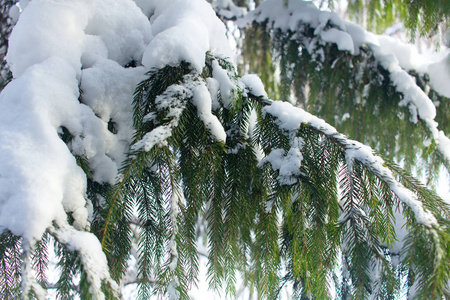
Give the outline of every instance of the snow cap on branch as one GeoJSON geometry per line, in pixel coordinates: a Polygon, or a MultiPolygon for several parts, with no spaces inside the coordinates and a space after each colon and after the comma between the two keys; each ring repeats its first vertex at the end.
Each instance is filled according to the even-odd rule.
{"type": "Polygon", "coordinates": [[[204,66],[205,60],[205,53],[209,51],[223,55],[231,58],[232,52],[226,37],[225,26],[216,16],[210,5],[206,1],[196,0],[191,1],[179,0],[173,1],[167,1],[161,6],[165,9],[156,10],[152,18],[152,29],[155,36],[146,49],[141,63],[148,69],[157,68],[161,68],[167,65],[175,66],[184,60],[190,63],[194,69],[200,72],[204,66]]]}

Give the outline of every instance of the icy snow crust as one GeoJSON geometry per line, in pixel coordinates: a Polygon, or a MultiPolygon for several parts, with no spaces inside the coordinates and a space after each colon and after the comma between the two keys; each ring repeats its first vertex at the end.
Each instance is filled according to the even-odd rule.
{"type": "Polygon", "coordinates": [[[256,10],[252,11],[239,21],[240,27],[255,21],[261,23],[267,21],[269,26],[286,31],[298,32],[299,24],[310,25],[314,30],[314,34],[321,38],[316,42],[323,44],[332,42],[342,51],[347,51],[351,54],[359,54],[360,47],[364,44],[370,47],[379,63],[390,72],[391,79],[398,92],[403,94],[404,98],[399,105],[408,107],[411,113],[411,122],[417,122],[419,118],[424,122],[430,131],[441,153],[450,163],[450,150],[447,146],[450,142],[449,138],[443,132],[438,129],[438,125],[434,120],[436,116],[436,108],[431,100],[417,85],[414,78],[408,74],[408,70],[415,70],[421,73],[429,73],[431,84],[436,91],[447,97],[450,93],[450,52],[448,51],[437,61],[430,58],[421,57],[413,46],[401,43],[388,36],[379,36],[366,31],[356,24],[343,20],[334,13],[319,10],[312,2],[297,0],[291,0],[286,7],[285,1],[273,0],[266,0],[258,6],[256,10]],[[327,24],[331,24],[335,27],[328,28],[327,24]]]}
{"type": "MultiPolygon", "coordinates": [[[[105,257],[96,236],[84,230],[89,229],[89,200],[86,196],[86,176],[76,162],[75,155],[88,159],[94,180],[101,183],[113,183],[117,181],[118,170],[126,156],[133,135],[132,118],[132,100],[135,87],[143,78],[145,72],[153,68],[179,64],[183,60],[189,62],[198,72],[204,67],[205,52],[210,51],[226,56],[231,54],[223,25],[207,2],[200,0],[145,1],[119,0],[34,0],[21,2],[22,12],[11,36],[7,59],[15,79],[0,93],[0,228],[24,237],[24,244],[31,246],[49,229],[59,240],[80,253],[96,299],[105,299],[100,288],[102,279],[111,282],[105,257]],[[65,129],[73,137],[67,146],[59,136],[65,129]],[[71,213],[75,220],[72,227],[67,222],[67,213],[71,213]],[[114,126],[114,134],[108,130],[108,124],[114,126]],[[135,68],[125,68],[128,63],[135,68]]],[[[212,100],[205,86],[199,86],[194,92],[194,102],[208,127],[218,140],[225,140],[225,132],[211,112],[212,100]]]]}

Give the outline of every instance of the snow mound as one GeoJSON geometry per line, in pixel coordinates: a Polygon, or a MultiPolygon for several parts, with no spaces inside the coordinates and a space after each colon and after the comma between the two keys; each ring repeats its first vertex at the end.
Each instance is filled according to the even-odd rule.
{"type": "Polygon", "coordinates": [[[156,10],[152,18],[152,30],[155,36],[150,43],[145,51],[142,61],[142,63],[147,69],[160,68],[166,65],[176,65],[183,60],[192,64],[193,68],[200,72],[204,66],[205,60],[205,53],[209,51],[220,54],[226,57],[231,57],[232,53],[226,34],[225,26],[216,16],[210,5],[206,1],[198,0],[187,1],[183,0],[164,1],[156,10]]]}
{"type": "MultiPolygon", "coordinates": [[[[223,23],[217,18],[210,4],[201,0],[148,1],[132,0],[39,0],[29,1],[21,0],[20,5],[23,10],[11,35],[7,57],[14,78],[0,95],[0,230],[8,230],[24,238],[24,244],[32,245],[49,229],[64,243],[80,253],[96,298],[102,299],[101,280],[110,281],[106,259],[97,238],[88,232],[90,224],[90,201],[86,195],[87,178],[77,161],[81,158],[88,160],[92,178],[95,182],[112,184],[117,181],[118,170],[125,158],[133,137],[132,100],[135,87],[144,77],[145,71],[187,61],[199,72],[203,68],[206,53],[210,51],[226,57],[232,53],[227,40],[223,23]],[[67,214],[74,218],[73,226],[68,225],[67,214]]],[[[224,141],[226,136],[216,117],[211,114],[212,101],[206,85],[195,90],[194,101],[205,124],[216,139],[224,141]]],[[[146,141],[152,144],[152,136],[146,141]]]]}

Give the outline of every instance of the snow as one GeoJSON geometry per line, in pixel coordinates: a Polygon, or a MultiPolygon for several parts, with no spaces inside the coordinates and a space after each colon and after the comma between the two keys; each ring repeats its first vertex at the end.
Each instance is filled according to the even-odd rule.
{"type": "Polygon", "coordinates": [[[203,122],[205,126],[209,131],[215,140],[221,142],[225,143],[226,139],[226,134],[224,129],[222,125],[216,116],[212,114],[212,101],[211,96],[208,89],[206,85],[202,83],[193,90],[193,103],[197,110],[199,117],[203,122]]]}
{"type": "MultiPolygon", "coordinates": [[[[89,136],[85,136],[83,140],[78,139],[72,145],[74,152],[86,155],[88,159],[93,159],[106,162],[108,158],[104,156],[106,154],[116,162],[115,169],[125,158],[125,150],[129,146],[130,140],[134,132],[132,124],[132,103],[134,88],[142,79],[145,72],[144,67],[130,68],[124,68],[114,61],[103,58],[99,58],[93,66],[82,70],[80,87],[83,92],[82,96],[83,100],[101,120],[97,126],[89,126],[93,131],[89,136]],[[115,123],[116,135],[109,132],[107,128],[107,124],[110,120],[115,123]]],[[[99,163],[93,174],[100,177],[95,179],[100,182],[111,182],[114,178],[115,171],[112,170],[114,164],[105,170],[110,176],[98,175],[106,165],[100,162],[99,163]]]]}
{"type": "Polygon", "coordinates": [[[354,50],[354,54],[356,55],[360,54],[360,50],[359,48],[362,44],[373,45],[379,45],[379,43],[378,36],[370,32],[365,31],[362,27],[358,25],[348,21],[346,21],[345,26],[347,32],[348,32],[352,39],[355,47],[354,50]]]}
{"type": "Polygon", "coordinates": [[[226,19],[230,19],[242,17],[246,12],[246,8],[236,6],[232,0],[218,0],[214,2],[213,1],[212,5],[217,14],[226,18],[226,19]]]}
{"type": "Polygon", "coordinates": [[[283,1],[264,1],[259,5],[257,9],[248,13],[240,22],[240,26],[250,23],[254,20],[258,22],[264,22],[267,18],[273,27],[285,30],[289,29],[293,31],[297,30],[298,22],[300,19],[306,23],[310,23],[313,27],[317,27],[319,24],[317,9],[312,2],[294,1],[289,1],[286,8],[283,1]]]}
{"type": "Polygon", "coordinates": [[[24,292],[24,294],[28,294],[29,291],[33,290],[38,300],[45,300],[46,298],[46,292],[42,286],[38,283],[35,276],[35,272],[32,265],[32,256],[30,252],[26,251],[24,254],[24,263],[22,277],[23,280],[22,285],[24,292]]]}
{"type": "Polygon", "coordinates": [[[189,20],[186,20],[177,26],[169,28],[158,34],[150,43],[144,54],[143,61],[144,66],[148,69],[156,68],[156,69],[164,67],[166,65],[176,65],[182,60],[190,62],[197,71],[201,71],[204,65],[205,58],[204,54],[208,49],[208,39],[207,32],[203,26],[189,20]]]}
{"type": "MultiPolygon", "coordinates": [[[[0,132],[0,202],[2,208],[0,212],[0,227],[7,228],[29,240],[40,239],[46,228],[50,226],[52,221],[56,219],[65,219],[64,204],[71,211],[82,210],[84,206],[85,175],[76,164],[75,159],[66,146],[58,136],[55,127],[59,127],[64,119],[65,124],[70,124],[70,111],[78,111],[77,91],[75,73],[69,65],[57,57],[46,61],[29,69],[20,77],[7,86],[0,95],[0,128],[5,129],[0,132]]],[[[77,219],[82,226],[86,226],[86,220],[77,219]]],[[[79,211],[79,215],[88,215],[79,211]]]]}
{"type": "Polygon", "coordinates": [[[205,64],[205,53],[209,51],[220,54],[226,57],[231,57],[232,53],[226,35],[225,25],[216,17],[215,13],[207,2],[199,0],[186,1],[184,0],[165,1],[155,12],[151,19],[152,23],[152,29],[154,36],[144,53],[142,63],[147,69],[160,68],[166,65],[177,65],[180,61],[184,60],[191,63],[192,67],[200,73],[205,64]]]}
{"type": "Polygon", "coordinates": [[[261,22],[268,20],[271,27],[282,29],[284,31],[289,30],[293,32],[297,32],[299,24],[305,24],[310,26],[315,29],[314,34],[320,36],[323,42],[328,42],[335,43],[340,50],[346,50],[353,54],[354,48],[354,44],[352,38],[345,30],[345,22],[339,18],[337,14],[331,12],[321,11],[311,2],[305,1],[289,1],[286,8],[284,1],[269,0],[260,4],[257,9],[248,13],[239,23],[240,26],[244,26],[254,21],[261,22]],[[326,28],[328,24],[333,24],[337,28],[326,28]]]}
{"type": "Polygon", "coordinates": [[[285,185],[291,185],[297,182],[295,176],[299,176],[301,174],[300,170],[301,164],[303,157],[301,153],[301,149],[293,147],[286,154],[284,149],[273,149],[264,159],[259,162],[258,166],[260,167],[266,162],[270,163],[273,169],[279,171],[279,175],[278,180],[280,184],[285,185]]]}
{"type": "Polygon", "coordinates": [[[16,23],[19,17],[20,13],[20,9],[18,5],[15,5],[11,6],[8,13],[11,23],[14,24],[16,23]]]}
{"type": "Polygon", "coordinates": [[[84,33],[100,37],[108,51],[108,58],[115,61],[123,66],[133,60],[139,63],[147,45],[152,37],[151,28],[147,18],[142,12],[140,8],[136,5],[134,1],[126,0],[102,0],[100,1],[94,1],[95,5],[95,10],[87,25],[84,33]]]}
{"type": "Polygon", "coordinates": [[[94,299],[102,300],[106,298],[101,290],[102,286],[102,281],[106,281],[114,291],[118,290],[117,284],[111,279],[106,258],[103,253],[101,245],[96,236],[90,233],[79,231],[67,225],[63,225],[59,228],[54,230],[54,233],[58,241],[69,246],[69,250],[76,251],[80,254],[82,264],[87,276],[87,279],[90,284],[90,292],[93,296],[94,299]]]}
{"type": "MultiPolygon", "coordinates": [[[[117,288],[109,276],[108,266],[98,239],[89,232],[90,203],[86,195],[86,177],[73,156],[78,155],[88,160],[94,182],[114,184],[118,179],[118,170],[125,158],[134,134],[132,123],[132,100],[134,88],[144,77],[146,71],[186,61],[199,73],[204,66],[207,51],[225,58],[232,56],[224,25],[207,2],[200,0],[185,1],[129,0],[20,0],[20,8],[24,11],[19,15],[19,6],[13,6],[9,13],[16,25],[10,38],[7,60],[15,79],[0,93],[0,230],[7,229],[23,237],[25,245],[33,245],[47,229],[71,249],[79,252],[95,298],[102,300],[101,283],[105,280],[117,288]],[[66,145],[59,137],[64,126],[74,138],[66,145]],[[74,217],[73,227],[67,223],[67,212],[74,217]],[[115,133],[108,131],[109,122],[114,123],[115,133]],[[137,67],[125,68],[132,61],[137,67]]],[[[282,1],[266,0],[257,11],[249,13],[241,23],[268,19],[277,28],[296,30],[299,22],[311,25],[322,43],[335,43],[340,50],[357,55],[362,43],[369,44],[378,59],[390,72],[396,88],[406,96],[401,104],[410,107],[414,122],[420,117],[430,128],[441,152],[450,158],[450,141],[437,127],[434,104],[417,86],[407,70],[417,68],[417,53],[407,47],[366,32],[356,25],[340,20],[335,13],[317,11],[312,3],[290,0],[286,10],[282,1]]],[[[230,73],[213,60],[213,77],[204,82],[187,74],[184,84],[174,85],[156,99],[158,108],[169,108],[170,121],[145,135],[131,150],[150,151],[154,146],[165,145],[178,121],[186,101],[191,98],[200,118],[214,139],[223,143],[227,140],[224,129],[213,111],[221,106],[217,97],[219,91],[224,107],[232,107],[234,95],[242,86],[255,96],[267,98],[262,82],[256,75],[247,75],[235,82],[229,78],[230,73]]],[[[290,150],[274,149],[264,158],[260,148],[256,149],[260,166],[268,162],[279,174],[280,184],[292,184],[300,174],[302,140],[294,137],[301,123],[306,123],[345,144],[349,160],[356,159],[387,180],[398,197],[412,209],[418,221],[428,227],[437,223],[434,217],[424,209],[415,196],[398,183],[369,148],[339,135],[331,125],[287,103],[273,102],[263,112],[274,116],[280,128],[286,130],[291,138],[290,150]]],[[[448,57],[419,68],[430,74],[431,84],[440,94],[450,95],[448,57]]],[[[169,271],[174,272],[179,260],[176,243],[178,203],[183,201],[181,192],[175,188],[171,201],[171,217],[173,233],[169,249],[172,255],[169,271]]],[[[234,17],[244,12],[222,0],[215,3],[229,9],[234,17]]],[[[29,263],[24,265],[27,284],[33,286],[35,282],[29,263]]],[[[168,289],[171,296],[177,298],[178,279],[174,276],[168,289]]],[[[251,136],[257,115],[253,112],[249,132],[251,136]]]]}
{"type": "Polygon", "coordinates": [[[131,122],[131,101],[135,86],[142,78],[145,68],[126,69],[121,67],[133,60],[140,62],[144,51],[151,38],[151,26],[147,18],[132,0],[109,1],[64,1],[36,0],[31,2],[21,1],[20,6],[23,10],[10,38],[7,59],[15,79],[0,93],[0,190],[0,227],[23,237],[25,243],[32,245],[48,230],[54,230],[61,240],[73,249],[79,252],[96,298],[102,299],[101,280],[110,280],[106,259],[97,238],[85,230],[89,229],[89,203],[86,199],[86,176],[75,160],[74,154],[87,158],[93,173],[93,179],[100,183],[114,183],[120,166],[133,134],[131,122]],[[72,134],[72,140],[66,145],[59,136],[62,126],[72,134]],[[108,123],[111,119],[116,125],[116,135],[108,131],[108,123]],[[74,219],[73,227],[67,229],[67,213],[71,213],[74,219]]]}
{"type": "Polygon", "coordinates": [[[150,151],[155,145],[165,145],[167,140],[172,134],[172,129],[178,125],[179,119],[188,99],[192,97],[192,103],[197,109],[198,115],[212,136],[215,140],[224,143],[226,139],[226,134],[222,125],[216,116],[212,112],[213,99],[205,82],[196,80],[192,75],[186,75],[184,85],[173,85],[167,88],[165,92],[157,97],[155,101],[157,105],[158,109],[169,108],[168,116],[173,117],[168,124],[162,125],[149,132],[139,141],[133,145],[133,150],[139,150],[150,151]]]}
{"type": "Polygon", "coordinates": [[[258,97],[260,97],[267,98],[268,96],[266,92],[263,84],[261,80],[257,75],[253,74],[248,74],[241,77],[241,80],[249,91],[252,94],[258,97]]]}
{"type": "Polygon", "coordinates": [[[347,112],[348,113],[344,113],[341,118],[341,121],[344,121],[350,118],[350,114],[347,112]]]}
{"type": "Polygon", "coordinates": [[[19,0],[19,5],[22,10],[23,10],[27,7],[29,2],[31,1],[29,0],[19,0]]]}
{"type": "Polygon", "coordinates": [[[184,108],[186,99],[192,96],[192,91],[185,86],[174,84],[166,89],[164,93],[156,98],[154,102],[158,103],[160,108],[171,107],[168,116],[173,117],[168,124],[162,125],[145,134],[144,137],[133,145],[133,150],[142,150],[147,152],[156,146],[166,145],[167,141],[166,141],[172,134],[172,129],[178,125],[179,119],[184,108]]]}
{"type": "MultiPolygon", "coordinates": [[[[216,50],[225,55],[231,53],[225,34],[225,27],[216,17],[210,5],[203,1],[174,1],[161,3],[123,0],[90,1],[86,0],[66,1],[35,0],[31,2],[21,1],[20,6],[23,10],[11,36],[7,59],[15,79],[1,94],[0,109],[2,130],[0,134],[0,170],[1,194],[0,226],[31,240],[38,239],[54,220],[65,221],[65,212],[73,212],[77,229],[81,230],[89,227],[85,196],[86,180],[84,173],[77,165],[73,153],[87,158],[93,172],[93,179],[98,182],[114,183],[120,166],[133,134],[131,101],[135,86],[142,78],[146,70],[186,60],[199,70],[203,67],[206,52],[216,50]],[[57,135],[63,125],[74,137],[68,146],[57,135]],[[116,134],[108,132],[108,124],[111,120],[115,124],[116,134]],[[137,68],[124,68],[132,59],[138,64],[137,68]],[[151,22],[143,12],[152,15],[151,22]],[[146,67],[138,67],[141,61],[146,67]]],[[[195,98],[200,115],[211,132],[218,140],[225,141],[225,132],[211,112],[212,101],[206,88],[197,90],[195,98]]],[[[176,117],[169,127],[160,127],[139,143],[146,149],[163,142],[170,134],[170,128],[176,125],[176,117]]],[[[225,91],[224,78],[220,87],[225,91]]],[[[175,115],[181,111],[173,110],[171,114],[175,115]]]]}
{"type": "Polygon", "coordinates": [[[337,133],[337,130],[322,119],[318,118],[299,108],[295,107],[291,104],[287,102],[277,101],[273,101],[270,106],[263,108],[263,118],[267,113],[277,118],[276,119],[277,124],[280,128],[290,132],[296,132],[299,128],[302,123],[306,123],[311,125],[316,128],[320,129],[324,133],[329,135],[337,133]]]}
{"type": "Polygon", "coordinates": [[[220,105],[218,97],[220,89],[220,85],[218,80],[213,78],[207,78],[206,80],[206,84],[209,91],[211,95],[212,106],[212,110],[216,110],[220,108],[220,105]]]}
{"type": "Polygon", "coordinates": [[[399,65],[404,69],[409,70],[416,69],[419,64],[418,62],[422,62],[422,60],[416,46],[411,44],[407,44],[403,43],[397,39],[384,35],[378,35],[377,38],[377,45],[382,49],[383,53],[390,54],[394,55],[397,60],[399,65]]]}
{"type": "Polygon", "coordinates": [[[445,134],[443,131],[439,131],[438,135],[440,136],[438,138],[439,142],[437,146],[438,146],[441,153],[443,153],[444,157],[450,158],[450,140],[445,134]]]}
{"type": "Polygon", "coordinates": [[[434,90],[435,90],[440,94],[448,98],[450,98],[450,53],[440,61],[428,65],[427,72],[430,77],[430,84],[434,90]]]}
{"type": "Polygon", "coordinates": [[[87,24],[90,7],[81,1],[72,1],[58,2],[43,0],[31,1],[22,13],[10,37],[8,53],[6,58],[15,79],[22,74],[28,67],[40,63],[52,56],[59,56],[77,70],[81,68],[80,58],[83,47],[83,29],[87,24]]]}
{"type": "Polygon", "coordinates": [[[216,60],[213,60],[212,63],[213,70],[212,74],[214,79],[218,81],[220,89],[220,93],[223,104],[225,108],[231,108],[233,101],[236,88],[235,84],[231,81],[227,70],[223,69],[216,60]]]}
{"type": "Polygon", "coordinates": [[[339,50],[344,51],[349,51],[352,55],[354,52],[354,46],[353,41],[350,35],[347,33],[343,31],[339,30],[335,28],[330,28],[330,29],[322,31],[320,34],[320,36],[323,41],[336,44],[339,50]]]}
{"type": "Polygon", "coordinates": [[[134,0],[135,4],[141,9],[144,15],[148,18],[150,18],[153,14],[156,9],[163,1],[153,0],[134,0]]]}

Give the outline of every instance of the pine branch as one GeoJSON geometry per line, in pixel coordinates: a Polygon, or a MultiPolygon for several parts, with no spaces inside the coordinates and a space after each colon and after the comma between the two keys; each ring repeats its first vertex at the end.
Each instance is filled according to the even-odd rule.
{"type": "Polygon", "coordinates": [[[178,67],[168,67],[148,73],[149,78],[140,83],[136,90],[133,103],[134,107],[134,125],[136,129],[135,138],[129,154],[120,171],[122,179],[112,188],[107,198],[107,207],[104,214],[104,223],[101,230],[101,243],[103,248],[109,255],[109,261],[111,265],[114,279],[120,280],[126,269],[126,262],[131,245],[129,224],[132,214],[133,196],[130,192],[135,180],[139,182],[147,167],[152,165],[155,158],[155,147],[166,143],[166,139],[172,135],[172,131],[177,125],[186,103],[186,99],[192,96],[192,92],[187,88],[177,84],[182,81],[186,84],[192,84],[194,78],[184,75],[191,71],[188,64],[183,63],[178,67]],[[154,117],[152,113],[159,113],[154,117]],[[111,230],[114,225],[115,231],[111,230]]]}
{"type": "Polygon", "coordinates": [[[75,252],[71,251],[64,245],[60,243],[55,239],[55,249],[58,260],[57,266],[61,272],[55,287],[58,291],[57,296],[58,299],[71,299],[76,296],[80,292],[74,284],[76,276],[78,276],[81,268],[79,255],[75,252]]]}
{"type": "Polygon", "coordinates": [[[21,283],[21,267],[23,262],[22,259],[22,239],[8,231],[3,231],[0,236],[0,295],[2,299],[17,299],[22,296],[21,283]]]}
{"type": "MultiPolygon", "coordinates": [[[[448,168],[449,162],[443,145],[448,143],[448,139],[432,120],[446,115],[445,108],[434,107],[432,93],[427,92],[428,87],[420,86],[407,70],[402,69],[402,65],[391,60],[386,53],[373,43],[367,43],[373,38],[366,31],[342,20],[329,19],[328,13],[297,2],[288,8],[284,8],[274,0],[273,3],[261,6],[249,14],[245,30],[252,34],[246,37],[243,52],[246,59],[254,53],[253,48],[271,49],[269,56],[273,56],[274,63],[280,66],[281,76],[280,82],[275,84],[279,86],[282,92],[281,97],[277,95],[273,98],[288,101],[297,100],[297,104],[316,114],[337,126],[340,132],[344,132],[353,138],[387,152],[391,160],[394,155],[405,160],[408,165],[416,166],[417,152],[425,153],[422,145],[424,140],[435,140],[437,147],[428,148],[440,154],[439,160],[448,168]],[[323,24],[293,13],[293,8],[304,5],[316,12],[317,16],[323,15],[327,21],[323,24]],[[332,31],[347,36],[353,47],[345,47],[340,39],[330,39],[324,38],[332,31]],[[266,47],[253,32],[257,31],[271,39],[271,47],[266,47]],[[288,20],[289,27],[281,26],[277,21],[280,17],[288,20]],[[308,101],[303,93],[308,86],[308,101]],[[278,7],[277,14],[273,14],[274,10],[270,5],[278,7]],[[404,121],[408,117],[416,125],[404,121]],[[399,144],[408,145],[398,149],[399,144]],[[352,114],[349,120],[344,116],[352,114]],[[411,84],[405,85],[406,80],[411,84]]],[[[260,74],[266,86],[271,86],[273,81],[265,78],[264,74],[270,70],[267,66],[260,74]]],[[[434,161],[425,163],[428,170],[433,170],[434,161]]],[[[258,61],[252,57],[249,61],[258,61]]]]}
{"type": "MultiPolygon", "coordinates": [[[[375,156],[372,151],[365,146],[350,140],[322,121],[287,104],[272,102],[257,98],[253,98],[264,106],[260,123],[261,141],[281,141],[276,137],[282,134],[289,140],[283,144],[285,149],[289,149],[289,145],[296,144],[295,140],[298,132],[308,132],[303,140],[307,146],[302,145],[301,173],[295,175],[298,180],[281,183],[295,185],[299,182],[321,182],[320,176],[314,180],[306,179],[313,174],[321,174],[306,167],[320,165],[314,158],[320,158],[323,149],[316,151],[307,149],[315,149],[322,138],[333,144],[337,152],[334,156],[338,158],[338,162],[344,163],[348,175],[340,175],[347,180],[340,183],[346,200],[341,204],[345,214],[340,218],[340,223],[349,223],[348,228],[341,228],[341,232],[346,232],[345,239],[349,252],[350,266],[353,273],[352,285],[356,288],[354,292],[364,297],[374,292],[371,287],[369,274],[373,259],[380,261],[387,272],[392,274],[393,270],[381,250],[381,241],[389,245],[395,240],[395,234],[392,226],[393,220],[393,210],[398,200],[408,207],[408,211],[412,212],[410,222],[421,225],[436,248],[434,256],[440,263],[442,249],[447,247],[445,230],[447,222],[446,217],[438,215],[447,214],[447,210],[440,199],[417,184],[409,177],[404,177],[405,187],[397,181],[390,170],[381,158],[375,156]],[[376,215],[369,220],[366,216],[367,209],[376,215]],[[445,210],[441,212],[432,206],[436,204],[445,210]],[[374,187],[382,185],[381,192],[376,191],[374,187]],[[319,138],[311,138],[318,134],[319,138]],[[389,193],[395,194],[394,199],[389,193]],[[356,271],[353,266],[359,266],[356,271]],[[292,118],[285,117],[290,114],[292,118]],[[382,229],[378,232],[377,227],[382,229]]],[[[428,275],[426,279],[436,279],[432,285],[437,285],[435,290],[442,293],[447,274],[440,264],[433,270],[421,270],[428,275]]],[[[298,278],[303,290],[310,288],[308,279],[304,275],[298,278]]],[[[293,248],[298,250],[301,240],[293,239],[290,243],[293,248]]],[[[311,193],[321,195],[321,187],[317,186],[311,193]]],[[[270,148],[277,148],[279,144],[271,142],[270,148]]],[[[430,285],[432,281],[427,282],[423,281],[419,285],[430,285]]],[[[294,269],[293,274],[299,273],[301,269],[294,269]]],[[[309,245],[319,245],[317,240],[309,245]]],[[[301,232],[298,227],[292,232],[301,232]]],[[[424,254],[428,252],[423,250],[417,250],[424,254]]],[[[275,169],[280,168],[271,164],[275,169]]],[[[322,235],[316,233],[317,238],[322,235]]],[[[307,235],[302,238],[307,240],[307,235]]]]}
{"type": "Polygon", "coordinates": [[[152,293],[152,285],[157,271],[160,267],[160,259],[163,255],[164,251],[163,245],[164,245],[165,228],[164,223],[164,207],[161,188],[158,178],[154,178],[162,171],[158,171],[156,174],[152,172],[145,172],[143,177],[137,183],[136,192],[135,196],[137,200],[139,213],[139,219],[141,226],[139,245],[139,252],[138,275],[140,279],[139,284],[139,297],[142,299],[148,299],[152,293]]]}
{"type": "Polygon", "coordinates": [[[49,234],[45,233],[40,241],[37,242],[35,246],[34,252],[32,255],[32,264],[33,268],[36,272],[36,277],[40,285],[46,288],[47,284],[47,272],[48,266],[47,268],[48,262],[48,252],[49,234]]]}

